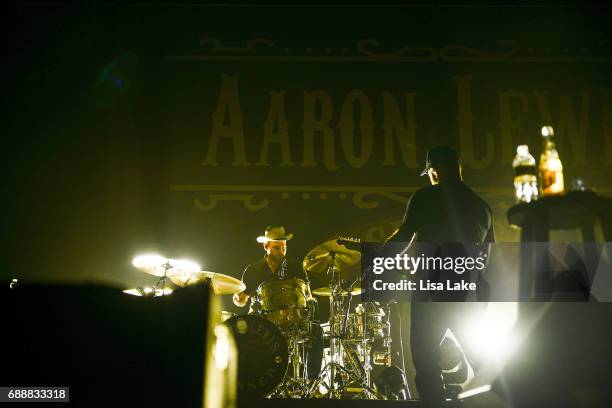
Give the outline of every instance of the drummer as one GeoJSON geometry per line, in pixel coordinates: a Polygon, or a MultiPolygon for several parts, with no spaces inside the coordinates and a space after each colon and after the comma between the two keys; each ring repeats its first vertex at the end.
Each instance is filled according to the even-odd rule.
{"type": "MultiPolygon", "coordinates": [[[[298,278],[305,282],[306,291],[305,296],[307,301],[316,302],[311,293],[308,276],[301,266],[290,263],[287,265],[286,255],[287,251],[287,241],[293,238],[293,233],[286,233],[284,226],[268,226],[262,236],[257,237],[257,242],[261,243],[266,253],[263,258],[248,265],[242,274],[242,280],[246,287],[244,291],[233,295],[233,301],[236,306],[244,307],[251,298],[250,312],[258,311],[259,304],[255,301],[258,288],[263,282],[291,278],[298,278]]],[[[309,380],[314,381],[320,373],[323,354],[323,334],[321,326],[316,321],[311,321],[311,342],[310,349],[307,353],[308,368],[307,373],[309,380]]]]}
{"type": "Polygon", "coordinates": [[[308,277],[301,267],[290,264],[288,266],[286,257],[287,249],[287,241],[293,238],[293,233],[287,234],[283,226],[270,226],[266,228],[263,236],[257,237],[257,242],[261,243],[266,253],[263,258],[248,265],[245,269],[242,275],[242,281],[246,287],[244,291],[233,295],[233,301],[236,306],[244,307],[251,298],[250,311],[256,311],[258,306],[255,301],[256,293],[258,286],[263,282],[281,279],[296,278],[303,280],[306,284],[306,300],[308,301],[313,299],[310,289],[308,277]]]}

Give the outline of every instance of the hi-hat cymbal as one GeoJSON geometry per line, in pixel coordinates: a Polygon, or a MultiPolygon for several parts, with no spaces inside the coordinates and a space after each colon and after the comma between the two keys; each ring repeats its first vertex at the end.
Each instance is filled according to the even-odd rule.
{"type": "Polygon", "coordinates": [[[337,240],[333,239],[320,244],[309,252],[304,259],[303,264],[304,269],[310,273],[325,275],[333,261],[337,273],[340,272],[340,276],[346,276],[348,268],[356,264],[361,259],[361,253],[358,251],[351,250],[342,245],[337,244],[337,240]]]}
{"type": "MultiPolygon", "coordinates": [[[[329,287],[322,287],[312,291],[313,294],[318,296],[329,297],[332,295],[332,289],[329,287]]],[[[359,294],[363,292],[362,291],[361,288],[357,287],[352,287],[354,288],[350,292],[343,290],[340,291],[339,295],[342,296],[347,296],[350,294],[354,296],[359,294]]]]}
{"type": "Polygon", "coordinates": [[[243,291],[246,287],[243,282],[238,279],[223,274],[207,271],[198,271],[196,272],[186,273],[179,275],[171,276],[170,280],[178,286],[183,287],[199,283],[207,279],[209,279],[214,292],[216,294],[222,295],[239,293],[243,291]]]}
{"type": "Polygon", "coordinates": [[[154,254],[148,254],[136,257],[132,262],[133,266],[142,271],[151,275],[162,277],[164,276],[171,277],[199,271],[202,268],[196,263],[186,259],[175,259],[167,258],[154,254]]]}

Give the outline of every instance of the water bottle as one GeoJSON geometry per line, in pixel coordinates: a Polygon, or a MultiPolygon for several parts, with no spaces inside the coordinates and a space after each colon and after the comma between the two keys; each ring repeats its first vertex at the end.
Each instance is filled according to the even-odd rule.
{"type": "Polygon", "coordinates": [[[513,160],[514,178],[515,196],[517,202],[530,202],[538,199],[538,188],[536,166],[535,158],[529,153],[528,145],[519,145],[517,148],[517,154],[513,160]]]}
{"type": "Polygon", "coordinates": [[[540,182],[542,190],[542,196],[546,196],[563,194],[564,190],[564,186],[563,167],[554,143],[552,139],[553,135],[554,135],[553,128],[549,126],[543,126],[541,132],[543,139],[543,150],[540,159],[539,171],[540,173],[540,182]]]}

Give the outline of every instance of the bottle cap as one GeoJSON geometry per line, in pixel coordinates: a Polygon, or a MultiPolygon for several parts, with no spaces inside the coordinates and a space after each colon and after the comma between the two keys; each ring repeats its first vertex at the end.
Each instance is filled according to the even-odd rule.
{"type": "Polygon", "coordinates": [[[541,133],[543,137],[551,137],[554,135],[554,131],[552,127],[553,126],[543,126],[541,129],[541,133]]]}
{"type": "Polygon", "coordinates": [[[527,145],[519,145],[517,148],[517,154],[523,156],[527,155],[529,154],[529,150],[527,145]]]}

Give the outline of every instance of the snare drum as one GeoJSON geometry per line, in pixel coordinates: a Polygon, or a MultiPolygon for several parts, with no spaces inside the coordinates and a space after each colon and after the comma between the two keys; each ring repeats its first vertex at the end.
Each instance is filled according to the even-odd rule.
{"type": "Polygon", "coordinates": [[[306,328],[308,313],[306,297],[305,295],[307,287],[306,283],[302,280],[297,278],[269,281],[263,283],[258,287],[257,292],[261,306],[262,313],[272,322],[284,330],[295,328],[297,326],[306,328]]]}

